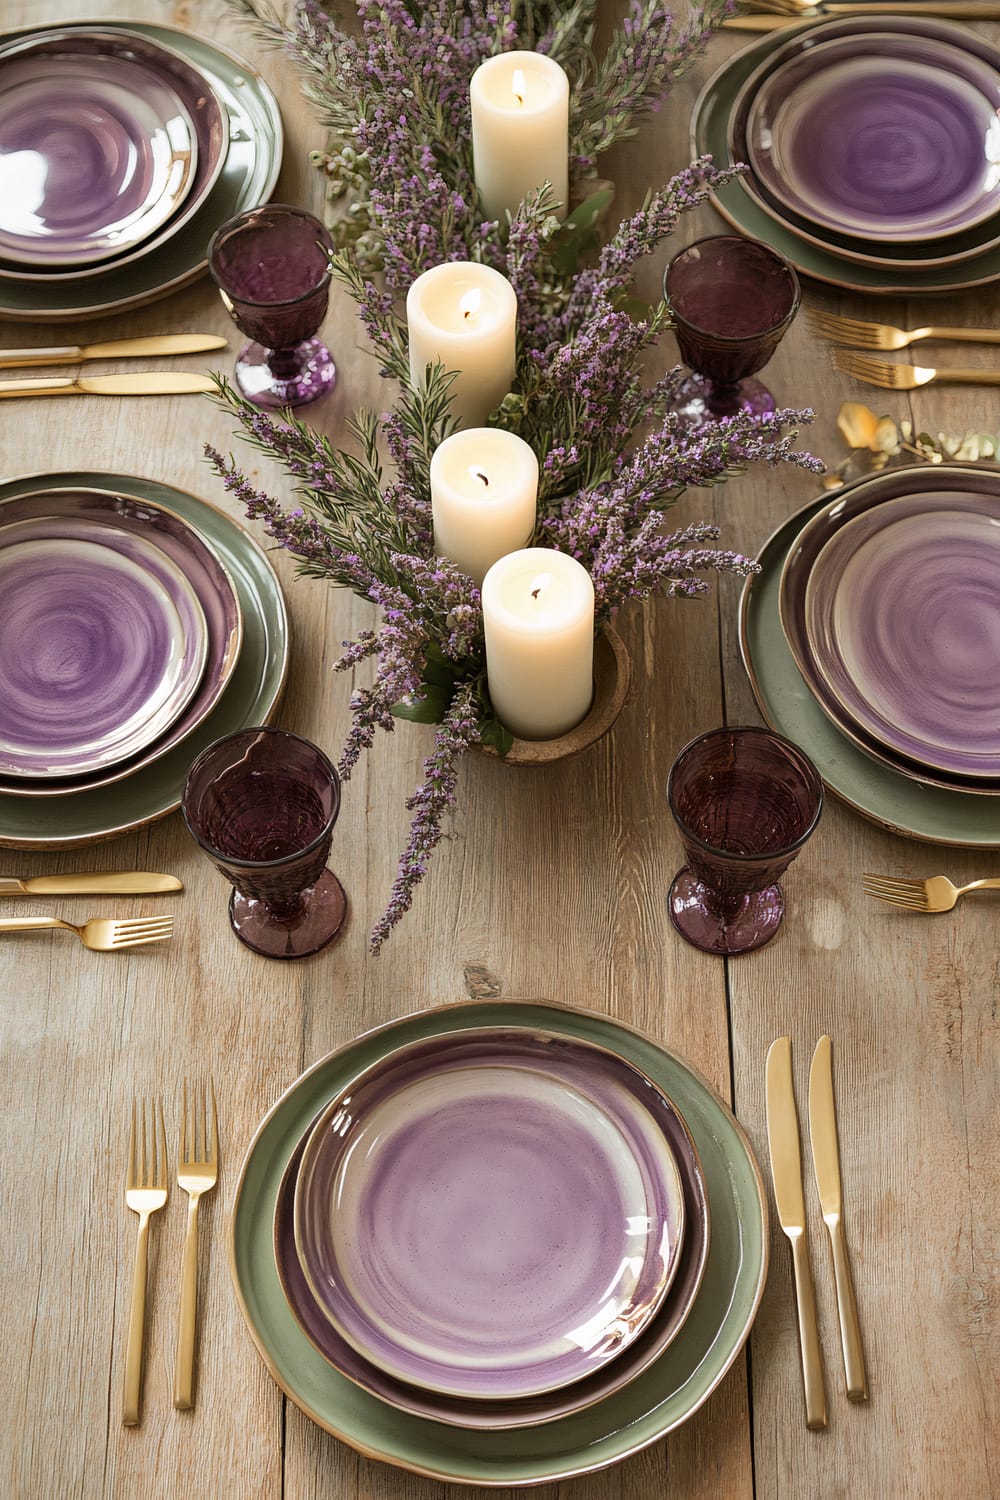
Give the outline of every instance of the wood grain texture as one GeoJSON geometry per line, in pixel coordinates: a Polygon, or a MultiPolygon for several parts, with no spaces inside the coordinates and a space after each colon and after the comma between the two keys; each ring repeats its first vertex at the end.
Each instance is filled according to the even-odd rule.
{"type": "MultiPolygon", "coordinates": [[[[1000,857],[926,847],[886,833],[829,798],[820,831],[787,876],[788,920],[771,947],[725,966],[685,946],[670,929],[663,899],[681,852],[664,804],[667,769],[681,743],[717,722],[759,722],[736,645],[737,587],[726,584],[712,600],[634,608],[619,622],[635,665],[634,697],[610,735],[579,761],[518,773],[471,755],[460,770],[460,811],[408,916],[377,959],[367,957],[367,932],[386,900],[408,823],[402,795],[417,782],[430,731],[404,723],[361,763],[346,790],[331,857],[352,904],[343,939],[318,959],[284,966],[254,957],[229,934],[222,880],[196,853],[177,815],[82,855],[4,855],[4,872],[29,875],[85,867],[167,869],[184,877],[184,896],[73,903],[69,915],[176,912],[172,944],[113,956],[89,953],[57,934],[7,937],[0,947],[4,1124],[0,1326],[9,1378],[0,1454],[0,1493],[25,1500],[208,1496],[222,1500],[431,1500],[447,1488],[356,1456],[287,1404],[252,1349],[230,1288],[223,1238],[242,1155],[263,1113],[304,1067],[364,1029],[429,1004],[472,996],[537,996],[598,1007],[647,1029],[690,1060],[734,1105],[764,1161],[763,1062],[771,1038],[790,1031],[802,1121],[811,1046],[824,1030],[833,1036],[849,1234],[873,1395],[866,1409],[844,1399],[832,1275],[811,1173],[805,1186],[832,1417],[826,1433],[805,1432],[787,1251],[775,1225],[771,1273],[747,1362],[742,1357],[704,1409],[666,1441],[605,1474],[536,1492],[546,1500],[726,1500],[997,1495],[997,910],[994,897],[967,898],[947,917],[909,918],[862,897],[861,870],[966,879],[1000,871],[1000,857]],[[162,1091],[174,1154],[184,1074],[214,1074],[222,1132],[220,1186],[203,1202],[197,1408],[178,1414],[170,1401],[184,1222],[178,1190],[152,1230],[143,1425],[123,1431],[119,1407],[134,1222],[122,1198],[128,1105],[133,1092],[162,1091]]],[[[3,475],[84,466],[159,476],[228,507],[202,456],[202,443],[231,448],[230,422],[206,400],[75,400],[0,409],[3,475]]],[[[817,408],[807,445],[833,463],[844,453],[833,422],[841,400],[856,398],[932,429],[1000,428],[995,393],[934,387],[906,397],[868,391],[836,372],[800,318],[767,375],[779,398],[817,408]]],[[[294,573],[278,555],[293,621],[292,669],[278,721],[337,752],[346,732],[349,682],[330,674],[341,641],[369,623],[369,606],[294,573]]],[[[254,59],[280,98],[288,143],[276,197],[319,208],[323,190],[306,157],[323,139],[286,58],[261,47],[221,0],[104,0],[101,14],[190,27],[254,59]]],[[[720,35],[665,108],[607,163],[622,216],[687,158],[687,118],[700,82],[746,38],[720,35]]],[[[755,473],[679,502],[679,523],[715,516],[728,546],[753,553],[780,520],[811,498],[816,481],[789,470],[755,473]]],[[[4,346],[189,330],[232,331],[205,279],[150,308],[74,325],[0,324],[4,346]]],[[[340,388],[314,421],[336,439],[354,406],[380,402],[379,383],[345,296],[333,294],[326,331],[341,368],[340,388]]],[[[1000,322],[1000,289],[904,304],[806,286],[806,305],[903,321],[1000,322]]],[[[9,26],[90,16],[93,0],[5,0],[3,22],[9,26]]],[[[722,226],[709,208],[687,220],[672,247],[722,226]]],[[[244,463],[283,496],[289,481],[243,448],[244,463]]],[[[639,293],[656,294],[666,251],[640,268],[639,293]]],[[[968,349],[961,361],[996,362],[996,351],[968,349]]],[[[18,912],[57,910],[56,903],[20,901],[18,912]]]]}

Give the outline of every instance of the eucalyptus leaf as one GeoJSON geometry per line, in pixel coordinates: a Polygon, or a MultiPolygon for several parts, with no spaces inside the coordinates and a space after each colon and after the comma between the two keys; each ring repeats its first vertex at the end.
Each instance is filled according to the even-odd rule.
{"type": "Polygon", "coordinates": [[[395,717],[418,723],[438,723],[442,721],[449,706],[453,695],[450,688],[427,684],[422,684],[421,694],[409,700],[403,700],[393,706],[392,712],[395,717]]]}

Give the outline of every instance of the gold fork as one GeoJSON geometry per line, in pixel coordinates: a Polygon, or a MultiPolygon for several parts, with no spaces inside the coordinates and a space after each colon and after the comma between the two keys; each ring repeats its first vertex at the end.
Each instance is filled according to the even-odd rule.
{"type": "Polygon", "coordinates": [[[961,895],[971,891],[983,889],[1000,889],[1000,879],[981,879],[957,888],[951,880],[941,875],[925,879],[899,879],[866,873],[862,881],[864,892],[874,898],[919,912],[932,913],[944,912],[952,909],[961,895]]]}
{"type": "Polygon", "coordinates": [[[122,919],[92,919],[79,926],[56,917],[0,918],[0,933],[57,928],[74,932],[88,949],[96,951],[112,951],[141,944],[163,941],[172,937],[173,917],[122,919]]]}
{"type": "Polygon", "coordinates": [[[218,1167],[218,1143],[216,1103],[214,1085],[210,1083],[211,1108],[209,1113],[204,1085],[195,1091],[189,1105],[188,1086],[185,1078],[183,1090],[182,1122],[178,1163],[178,1184],[189,1196],[187,1227],[184,1252],[182,1289],[175,1363],[173,1398],[175,1409],[190,1409],[193,1405],[194,1350],[197,1302],[198,1237],[198,1208],[201,1195],[216,1186],[218,1167]]]}
{"type": "Polygon", "coordinates": [[[834,342],[856,347],[885,351],[900,351],[919,341],[931,339],[993,344],[1000,344],[1000,329],[964,328],[929,325],[910,330],[905,330],[891,325],[854,319],[823,311],[810,309],[807,313],[807,320],[816,332],[834,342]]]}
{"type": "Polygon", "coordinates": [[[133,1098],[126,1182],[126,1204],[139,1218],[128,1328],[123,1397],[123,1424],[131,1427],[139,1422],[146,1291],[148,1226],[150,1215],[164,1207],[168,1197],[165,1135],[161,1100],[139,1106],[133,1098]]]}
{"type": "Polygon", "coordinates": [[[995,385],[1000,384],[1000,371],[954,368],[920,367],[903,363],[889,363],[837,348],[833,353],[833,362],[838,369],[863,381],[883,388],[907,391],[935,382],[995,385]]]}

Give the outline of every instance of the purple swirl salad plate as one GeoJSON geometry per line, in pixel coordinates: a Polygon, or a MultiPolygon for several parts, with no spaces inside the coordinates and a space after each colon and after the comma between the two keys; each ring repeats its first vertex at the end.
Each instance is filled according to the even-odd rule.
{"type": "Polygon", "coordinates": [[[294,1229],[299,1261],[313,1298],[342,1339],[395,1380],[464,1401],[514,1401],[562,1389],[603,1369],[640,1337],[660,1309],[679,1267],[686,1207],[677,1160],[661,1114],[671,1108],[650,1082],[610,1052],[544,1033],[502,1028],[423,1042],[393,1053],[332,1101],[309,1137],[295,1187],[294,1229]]]}

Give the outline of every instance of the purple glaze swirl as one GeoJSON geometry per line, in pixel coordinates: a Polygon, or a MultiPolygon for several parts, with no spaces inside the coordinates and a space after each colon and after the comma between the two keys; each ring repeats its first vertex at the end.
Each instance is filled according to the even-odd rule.
{"type": "Polygon", "coordinates": [[[504,1031],[430,1041],[392,1056],[334,1103],[308,1145],[296,1195],[295,1220],[300,1257],[313,1293],[347,1342],[398,1379],[461,1397],[510,1399],[554,1389],[593,1373],[637,1336],[660,1307],[677,1265],[685,1209],[679,1175],[669,1143],[642,1097],[652,1087],[611,1054],[571,1044],[553,1037],[504,1031]]]}
{"type": "Polygon", "coordinates": [[[207,646],[205,617],[189,583],[164,554],[140,539],[108,532],[108,546],[91,539],[97,532],[79,524],[50,521],[50,535],[38,536],[39,526],[24,522],[4,528],[0,538],[0,771],[9,776],[51,777],[79,772],[131,755],[161,734],[194,696],[204,669],[207,646]]]}

